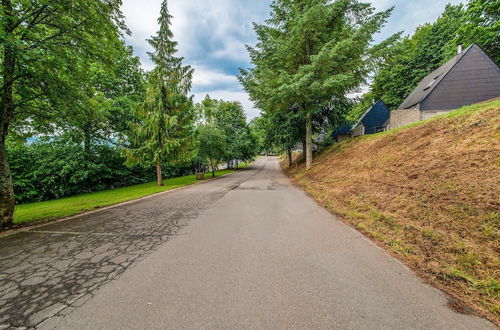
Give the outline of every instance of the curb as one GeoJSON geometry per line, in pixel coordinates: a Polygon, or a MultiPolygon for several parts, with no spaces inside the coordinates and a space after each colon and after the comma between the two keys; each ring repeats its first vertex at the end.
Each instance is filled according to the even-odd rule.
{"type": "Polygon", "coordinates": [[[26,226],[21,228],[8,230],[4,232],[0,232],[0,239],[1,239],[20,233],[31,231],[31,230],[41,228],[46,226],[63,222],[74,219],[79,217],[96,213],[104,211],[110,209],[138,202],[162,195],[174,192],[183,189],[189,188],[194,186],[199,185],[220,179],[238,173],[238,169],[233,172],[217,177],[204,180],[168,190],[150,195],[116,204],[108,205],[110,206],[99,207],[93,210],[87,211],[70,216],[53,220],[43,223],[35,224],[26,226]]]}

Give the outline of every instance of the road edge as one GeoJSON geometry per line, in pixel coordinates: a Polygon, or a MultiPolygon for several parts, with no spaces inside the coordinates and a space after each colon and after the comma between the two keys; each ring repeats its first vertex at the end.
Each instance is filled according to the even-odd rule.
{"type": "MultiPolygon", "coordinates": [[[[173,192],[184,189],[210,182],[219,179],[224,178],[239,172],[240,171],[236,170],[234,172],[222,175],[218,177],[208,179],[183,186],[160,192],[156,193],[136,199],[131,200],[93,209],[94,210],[86,211],[73,215],[36,224],[23,226],[22,228],[11,229],[4,232],[0,232],[0,239],[2,239],[16,234],[30,231],[34,229],[42,228],[49,225],[63,222],[77,218],[83,216],[89,215],[107,210],[118,207],[135,203],[155,197],[156,197],[173,192]]],[[[247,168],[253,164],[252,162],[247,168]]]]}
{"type": "Polygon", "coordinates": [[[411,264],[401,256],[388,249],[386,245],[380,242],[373,237],[363,232],[344,219],[342,215],[334,212],[326,207],[315,197],[311,194],[290,175],[285,164],[280,160],[280,167],[284,175],[287,177],[291,184],[301,191],[320,207],[336,218],[336,220],[362,235],[376,247],[408,269],[425,284],[441,292],[447,298],[447,307],[460,314],[471,315],[471,316],[484,319],[488,321],[494,326],[500,329],[500,323],[486,311],[480,309],[464,300],[446,287],[438,282],[429,279],[423,271],[411,264]]]}

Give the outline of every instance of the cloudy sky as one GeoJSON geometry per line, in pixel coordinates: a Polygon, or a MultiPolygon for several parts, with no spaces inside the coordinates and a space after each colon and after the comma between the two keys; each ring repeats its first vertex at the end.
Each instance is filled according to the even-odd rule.
{"type": "MultiPolygon", "coordinates": [[[[270,11],[269,6],[272,0],[169,0],[170,13],[174,16],[172,29],[179,44],[179,55],[185,57],[185,63],[195,67],[195,74],[192,91],[197,101],[202,100],[207,93],[214,98],[241,102],[250,118],[258,115],[258,110],[254,109],[238,82],[236,77],[239,68],[248,68],[250,63],[244,44],[254,45],[255,35],[252,29],[252,22],[263,22],[268,16],[270,11]]],[[[410,35],[418,25],[435,20],[443,10],[447,3],[457,4],[463,0],[373,0],[372,2],[377,9],[382,10],[395,6],[393,14],[385,28],[376,38],[378,42],[400,30],[410,35]]],[[[162,0],[124,0],[123,10],[132,35],[126,38],[127,43],[134,47],[136,55],[140,56],[144,69],[152,69],[147,53],[150,49],[146,40],[158,30],[157,20],[162,0]]]]}

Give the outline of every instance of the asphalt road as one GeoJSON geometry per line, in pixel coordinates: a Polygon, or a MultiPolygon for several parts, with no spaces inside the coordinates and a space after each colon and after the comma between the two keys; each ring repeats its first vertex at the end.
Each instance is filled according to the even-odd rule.
{"type": "Polygon", "coordinates": [[[209,182],[12,236],[0,240],[0,323],[8,327],[38,327],[44,329],[483,329],[496,328],[488,321],[470,315],[458,314],[448,307],[448,298],[440,291],[422,283],[411,271],[354,230],[338,221],[290,183],[280,170],[276,159],[263,157],[247,170],[209,182]]]}

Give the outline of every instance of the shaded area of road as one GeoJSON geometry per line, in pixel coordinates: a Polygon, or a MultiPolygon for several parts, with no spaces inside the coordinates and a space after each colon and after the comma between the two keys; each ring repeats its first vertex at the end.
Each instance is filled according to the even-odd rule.
{"type": "Polygon", "coordinates": [[[208,208],[250,175],[251,171],[243,171],[239,175],[215,180],[209,183],[186,188],[134,203],[75,218],[68,221],[50,225],[0,239],[0,327],[32,327],[56,313],[62,312],[67,313],[90,298],[97,289],[114,279],[134,263],[153,251],[167,241],[201,212],[208,208]]]}
{"type": "Polygon", "coordinates": [[[408,269],[357,232],[341,223],[291,184],[281,171],[276,158],[263,157],[247,170],[225,178],[47,227],[0,241],[0,251],[2,268],[0,314],[7,313],[11,325],[38,326],[43,329],[328,329],[495,329],[488,321],[470,315],[458,314],[447,306],[448,298],[442,292],[424,284],[408,269]]]}

